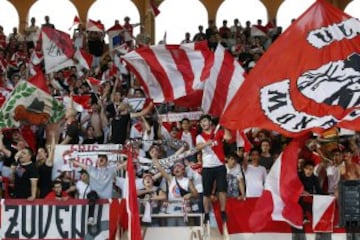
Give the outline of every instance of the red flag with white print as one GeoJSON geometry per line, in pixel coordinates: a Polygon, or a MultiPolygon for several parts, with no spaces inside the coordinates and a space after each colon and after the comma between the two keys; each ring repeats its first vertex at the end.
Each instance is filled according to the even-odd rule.
{"type": "Polygon", "coordinates": [[[147,48],[147,47],[134,50],[123,56],[129,68],[137,77],[150,98],[155,102],[169,102],[187,95],[196,90],[203,88],[203,81],[209,77],[211,67],[214,59],[214,55],[209,49],[206,42],[198,42],[189,44],[173,45],[158,45],[147,48]]]}
{"type": "Polygon", "coordinates": [[[247,78],[221,117],[220,123],[230,129],[242,129],[257,127],[275,131],[292,138],[311,131],[319,133],[336,126],[356,130],[360,130],[360,113],[358,109],[360,105],[360,96],[357,91],[358,79],[360,75],[360,24],[359,20],[348,15],[325,0],[318,0],[299,17],[269,48],[256,64],[255,68],[248,74],[247,78]]]}
{"type": "Polygon", "coordinates": [[[335,209],[335,198],[334,196],[326,195],[314,195],[313,198],[313,208],[312,206],[313,216],[312,227],[314,232],[333,232],[333,228],[335,209]]]}

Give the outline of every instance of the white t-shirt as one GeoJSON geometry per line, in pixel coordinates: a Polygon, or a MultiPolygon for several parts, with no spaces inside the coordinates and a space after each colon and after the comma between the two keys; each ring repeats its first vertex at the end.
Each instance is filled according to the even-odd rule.
{"type": "Polygon", "coordinates": [[[185,170],[186,172],[186,176],[193,182],[194,186],[198,193],[202,193],[203,192],[202,175],[196,171],[191,168],[192,167],[187,166],[185,170]]]}
{"type": "Polygon", "coordinates": [[[260,197],[263,191],[264,187],[264,185],[267,173],[266,168],[262,166],[255,166],[251,164],[249,164],[245,172],[246,190],[246,197],[260,197]]]}
{"type": "Polygon", "coordinates": [[[185,141],[188,145],[190,150],[191,149],[194,147],[192,136],[193,135],[189,132],[182,132],[181,140],[185,141]]]}
{"type": "Polygon", "coordinates": [[[80,180],[76,182],[76,188],[78,192],[78,198],[81,199],[85,199],[87,198],[87,194],[91,191],[91,187],[87,184],[84,182],[80,180]]]}
{"type": "Polygon", "coordinates": [[[226,164],[227,174],[235,176],[239,179],[242,179],[243,177],[243,175],[241,171],[240,164],[236,164],[233,168],[229,168],[226,164]]]}

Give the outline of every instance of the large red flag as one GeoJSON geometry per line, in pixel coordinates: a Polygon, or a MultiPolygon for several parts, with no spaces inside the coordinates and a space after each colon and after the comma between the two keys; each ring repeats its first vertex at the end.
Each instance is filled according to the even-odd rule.
{"type": "Polygon", "coordinates": [[[305,141],[306,137],[300,137],[302,138],[295,139],[287,146],[283,152],[275,162],[266,178],[264,190],[256,205],[255,209],[252,214],[249,220],[250,227],[256,232],[262,230],[271,220],[288,222],[291,226],[298,228],[302,228],[303,218],[303,212],[301,207],[298,203],[299,198],[303,190],[303,186],[298,176],[297,170],[298,154],[305,141]]]}
{"type": "Polygon", "coordinates": [[[156,45],[156,46],[140,48],[130,52],[123,57],[131,71],[137,76],[148,95],[156,102],[172,101],[187,95],[195,91],[203,88],[203,81],[208,78],[214,58],[214,54],[209,49],[206,42],[191,43],[178,45],[156,45]]]}
{"type": "Polygon", "coordinates": [[[283,33],[272,45],[258,62],[225,111],[220,123],[231,129],[245,129],[251,127],[257,127],[275,130],[287,136],[294,137],[308,131],[315,131],[320,132],[336,125],[350,129],[360,129],[359,118],[360,111],[355,109],[360,106],[360,96],[358,90],[360,71],[360,22],[356,19],[349,16],[324,0],[318,0],[283,33]]]}

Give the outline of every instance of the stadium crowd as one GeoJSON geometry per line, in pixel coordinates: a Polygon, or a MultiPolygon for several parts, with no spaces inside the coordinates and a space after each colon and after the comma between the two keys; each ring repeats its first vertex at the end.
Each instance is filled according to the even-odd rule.
{"type": "MultiPolygon", "coordinates": [[[[155,104],[147,98],[142,87],[123,62],[114,63],[114,58],[122,53],[110,49],[105,42],[106,32],[87,31],[85,25],[79,24],[72,37],[74,48],[85,50],[94,57],[91,69],[85,72],[72,67],[45,75],[51,94],[56,97],[90,95],[89,108],[79,113],[74,107],[74,102],[67,104],[65,116],[60,122],[44,125],[33,125],[23,122],[19,128],[2,129],[0,139],[2,197],[27,199],[31,201],[37,198],[66,200],[70,198],[89,199],[92,206],[98,198],[122,197],[124,181],[122,172],[126,170],[124,160],[110,165],[107,155],[99,154],[96,166],[90,166],[72,159],[73,165],[82,169],[78,174],[74,174],[74,169],[65,164],[53,179],[54,150],[58,144],[113,144],[132,145],[136,157],[137,193],[145,208],[149,202],[153,213],[163,212],[172,213],[204,212],[207,220],[211,200],[219,199],[225,203],[225,198],[236,198],[240,201],[261,195],[267,173],[289,139],[273,131],[255,128],[249,130],[246,135],[252,147],[250,151],[236,141],[236,133],[224,129],[216,130],[217,119],[204,114],[199,120],[185,118],[177,122],[161,122],[159,114],[202,110],[199,108],[190,108],[170,103],[155,104]],[[135,109],[130,104],[132,98],[144,98],[144,105],[135,109]],[[101,85],[94,87],[87,81],[88,76],[101,80],[101,85]],[[176,161],[165,167],[158,160],[173,157],[176,161]],[[220,167],[223,176],[210,171],[214,167],[220,167]],[[208,183],[216,181],[216,188],[208,183]],[[191,154],[181,155],[195,149],[191,154]]],[[[344,129],[332,129],[323,135],[312,135],[299,156],[299,176],[304,186],[304,196],[314,194],[337,194],[337,187],[340,180],[360,180],[360,139],[358,133],[342,134],[344,129]]],[[[182,44],[197,41],[207,41],[210,49],[215,50],[217,44],[222,44],[240,63],[249,73],[262,55],[281,33],[281,28],[272,23],[265,25],[260,21],[253,25],[248,21],[244,26],[235,18],[229,27],[227,19],[218,28],[211,19],[207,27],[199,26],[197,33],[186,33],[182,44]],[[254,25],[261,33],[252,32],[254,25]]],[[[19,81],[27,81],[30,75],[30,59],[33,53],[41,50],[38,39],[42,27],[56,28],[46,16],[45,21],[40,27],[34,17],[21,34],[15,26],[12,33],[5,37],[0,25],[0,83],[2,104],[19,81]]],[[[124,21],[119,44],[126,43],[129,50],[149,45],[151,40],[142,27],[139,36],[132,36],[132,30],[139,24],[131,24],[128,16],[124,21]]],[[[180,225],[187,223],[173,219],[167,224],[180,225]]],[[[299,199],[305,210],[309,209],[308,203],[299,199]]],[[[89,223],[95,221],[90,210],[89,223]]],[[[226,221],[223,205],[222,219],[226,221]]]]}

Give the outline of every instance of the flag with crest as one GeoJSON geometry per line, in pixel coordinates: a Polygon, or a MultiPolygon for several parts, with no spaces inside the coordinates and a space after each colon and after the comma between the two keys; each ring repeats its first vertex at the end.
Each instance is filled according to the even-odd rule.
{"type": "Polygon", "coordinates": [[[245,129],[251,127],[259,127],[274,130],[290,137],[295,137],[310,131],[319,132],[337,126],[356,130],[360,130],[360,113],[358,109],[360,105],[360,93],[358,89],[360,77],[360,24],[359,20],[348,15],[324,0],[318,0],[306,11],[274,42],[252,70],[222,116],[220,122],[225,126],[231,129],[245,129]]]}

